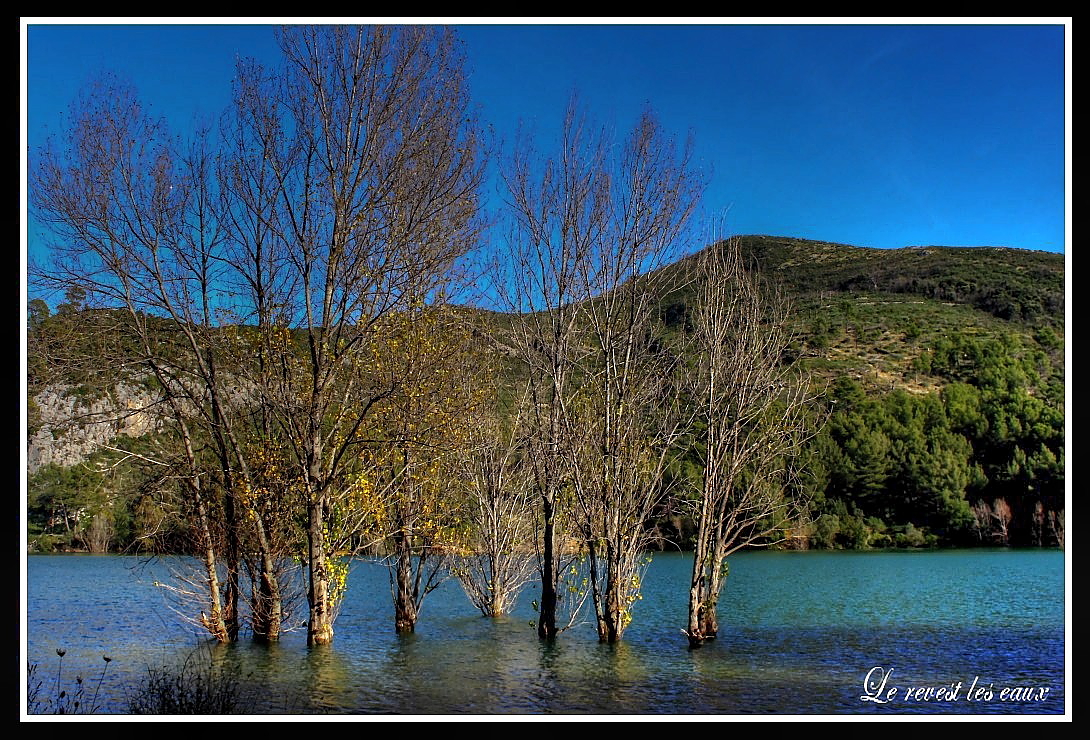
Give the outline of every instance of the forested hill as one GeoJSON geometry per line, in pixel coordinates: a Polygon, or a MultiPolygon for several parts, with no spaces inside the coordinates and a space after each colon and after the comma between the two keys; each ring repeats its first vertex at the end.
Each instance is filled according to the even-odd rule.
{"type": "MultiPolygon", "coordinates": [[[[1064,523],[1064,384],[1065,264],[1063,254],[1007,248],[916,247],[877,249],[774,236],[738,237],[748,258],[792,303],[796,341],[791,350],[819,383],[827,384],[828,422],[808,450],[813,498],[810,545],[826,547],[862,547],[948,543],[1019,544],[1062,544],[1064,523]]],[[[688,292],[680,289],[663,301],[664,320],[677,323],[687,312],[688,292]]]]}
{"type": "MultiPolygon", "coordinates": [[[[879,249],[786,237],[752,235],[735,237],[751,269],[757,269],[789,305],[794,340],[784,361],[796,361],[824,391],[824,404],[814,415],[827,414],[827,423],[809,445],[800,464],[811,508],[802,543],[810,547],[859,548],[947,544],[1062,545],[1064,534],[1064,381],[1065,265],[1063,254],[1001,247],[914,247],[879,249]]],[[[675,332],[688,330],[695,291],[685,261],[664,268],[667,285],[677,286],[660,299],[661,320],[675,332]]],[[[665,540],[686,542],[686,523],[665,513],[658,523],[665,540]]]]}
{"type": "Polygon", "coordinates": [[[784,289],[787,296],[806,306],[809,299],[825,299],[837,296],[879,295],[902,300],[923,299],[969,307],[998,318],[1025,323],[1042,323],[1062,327],[1065,307],[1065,273],[1064,254],[1003,247],[966,247],[916,246],[893,249],[868,248],[821,241],[762,235],[735,236],[750,264],[784,289]]]}
{"type": "Polygon", "coordinates": [[[1040,319],[1062,321],[1064,309],[1064,255],[1055,253],[998,247],[947,247],[935,246],[880,249],[774,236],[744,236],[739,238],[751,259],[798,295],[835,292],[847,293],[868,292],[921,297],[970,306],[1000,318],[1031,321],[1040,319]]]}
{"type": "MultiPolygon", "coordinates": [[[[824,389],[823,401],[828,420],[801,460],[811,504],[801,543],[814,547],[871,547],[946,544],[1062,544],[1064,509],[1064,255],[1008,248],[915,247],[878,249],[785,237],[737,236],[749,264],[777,286],[790,306],[795,339],[785,360],[799,362],[824,389]]],[[[51,314],[40,302],[30,307],[28,402],[32,443],[29,529],[44,546],[87,546],[78,524],[56,512],[108,506],[116,509],[114,548],[140,536],[137,507],[151,507],[146,494],[115,495],[89,466],[72,465],[113,433],[128,435],[125,449],[140,444],[138,418],[111,425],[67,424],[59,415],[112,399],[116,407],[141,405],[137,397],[155,390],[131,373],[122,382],[111,378],[110,370],[125,367],[125,349],[99,329],[115,320],[99,311],[82,310],[76,301],[51,314]],[[81,367],[67,365],[64,358],[106,354],[112,361],[81,367]],[[78,352],[78,342],[93,342],[109,349],[78,352]]],[[[693,295],[679,263],[675,289],[660,298],[661,320],[674,331],[685,331],[693,295]]],[[[688,523],[665,509],[656,524],[671,541],[685,541],[688,523]]],[[[480,313],[480,330],[501,336],[511,317],[480,313]]],[[[98,453],[98,470],[110,467],[117,451],[98,453]]]]}
{"type": "MultiPolygon", "coordinates": [[[[1048,356],[1047,370],[1034,383],[1062,382],[1065,305],[1065,266],[1063,254],[1001,247],[948,247],[936,246],[881,249],[777,236],[751,235],[737,237],[750,265],[779,288],[789,303],[797,336],[796,349],[810,368],[832,379],[846,374],[879,391],[900,388],[917,392],[939,388],[950,375],[945,365],[967,368],[968,355],[953,357],[954,347],[969,339],[1014,341],[1048,356]]],[[[692,290],[683,286],[663,298],[662,313],[666,324],[681,324],[691,302],[692,290]]],[[[673,284],[686,284],[680,274],[673,284]]],[[[664,270],[682,270],[680,264],[664,270]]]]}

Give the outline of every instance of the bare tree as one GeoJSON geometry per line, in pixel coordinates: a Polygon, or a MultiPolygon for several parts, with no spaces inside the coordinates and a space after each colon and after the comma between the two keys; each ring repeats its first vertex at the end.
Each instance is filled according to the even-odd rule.
{"type": "Polygon", "coordinates": [[[1065,509],[1057,511],[1048,511],[1048,517],[1049,529],[1058,546],[1063,549],[1065,545],[1065,509]]]}
{"type": "Polygon", "coordinates": [[[658,298],[669,283],[661,269],[681,255],[680,234],[696,202],[697,184],[689,165],[690,151],[678,152],[651,115],[645,112],[622,147],[615,173],[609,173],[606,208],[592,259],[579,265],[581,279],[595,297],[583,304],[591,341],[582,393],[585,411],[579,433],[568,435],[582,455],[576,467],[575,488],[589,555],[599,640],[617,642],[632,619],[632,605],[641,595],[641,563],[651,538],[645,526],[665,496],[665,473],[673,446],[685,429],[675,377],[676,358],[655,329],[659,324],[658,298]],[[599,560],[604,563],[605,583],[597,578],[599,560]]]}
{"type": "Polygon", "coordinates": [[[252,166],[253,201],[267,244],[284,245],[282,293],[268,298],[278,317],[267,322],[268,333],[294,328],[301,339],[301,351],[291,352],[285,342],[265,398],[297,467],[305,499],[310,644],[325,644],[333,638],[335,555],[338,543],[330,542],[328,527],[336,502],[352,499],[339,495],[356,484],[362,438],[375,405],[392,395],[397,380],[364,371],[370,343],[387,315],[441,299],[441,288],[456,261],[474,246],[478,231],[476,192],[481,180],[479,144],[462,68],[462,56],[452,32],[437,27],[316,27],[289,28],[277,34],[287,66],[274,77],[253,64],[239,70],[247,113],[239,118],[250,128],[238,139],[249,147],[244,160],[262,163],[260,173],[252,166]]]}
{"type": "Polygon", "coordinates": [[[645,113],[625,141],[616,141],[605,131],[589,131],[573,98],[567,112],[558,156],[542,161],[525,140],[514,155],[506,177],[515,229],[512,238],[515,264],[522,274],[516,307],[522,317],[516,344],[530,375],[531,421],[538,432],[531,456],[536,489],[541,497],[544,521],[542,591],[538,630],[542,638],[556,635],[557,582],[555,517],[562,490],[567,490],[577,504],[579,536],[587,549],[600,640],[618,641],[630,619],[629,609],[638,591],[638,569],[646,537],[643,525],[661,496],[667,451],[680,430],[675,391],[665,381],[672,360],[653,334],[657,315],[656,290],[662,274],[655,271],[679,256],[679,237],[701,191],[686,149],[679,151],[650,113],[645,113]]]}
{"type": "Polygon", "coordinates": [[[1042,501],[1036,501],[1031,518],[1031,533],[1032,541],[1035,546],[1042,546],[1044,539],[1044,532],[1046,520],[1046,514],[1042,501]]]}
{"type": "Polygon", "coordinates": [[[1009,526],[1013,517],[1011,508],[1004,498],[1001,497],[994,500],[991,511],[992,532],[993,536],[998,543],[1005,545],[1009,543],[1009,526]]]}
{"type": "Polygon", "coordinates": [[[782,543],[806,510],[792,478],[798,472],[792,460],[814,432],[815,395],[808,378],[784,359],[791,337],[786,326],[787,307],[783,299],[764,285],[756,269],[748,269],[736,240],[726,240],[709,247],[694,258],[698,299],[693,317],[692,350],[695,366],[689,373],[695,416],[696,443],[693,447],[702,476],[691,502],[697,525],[692,576],[689,588],[687,637],[694,648],[718,634],[718,603],[727,574],[727,557],[741,548],[782,543]]]}
{"type": "Polygon", "coordinates": [[[153,377],[163,391],[159,407],[184,452],[181,474],[194,507],[193,521],[205,567],[206,628],[220,641],[234,640],[238,635],[239,519],[233,498],[232,457],[222,423],[225,418],[219,356],[211,339],[216,328],[213,307],[217,268],[214,255],[223,237],[207,196],[209,152],[203,135],[185,149],[143,111],[132,88],[108,77],[73,107],[65,151],[51,142],[40,154],[31,184],[35,207],[61,241],[53,246],[53,264],[39,276],[50,286],[77,287],[96,305],[121,309],[114,327],[137,368],[153,377]],[[223,496],[228,541],[220,555],[208,512],[218,496],[223,496]],[[210,476],[205,450],[211,448],[218,476],[210,476]],[[221,582],[218,565],[225,564],[225,580],[221,582]]]}
{"type": "Polygon", "coordinates": [[[553,639],[559,632],[557,614],[561,575],[558,528],[571,486],[570,461],[564,453],[566,403],[575,386],[578,303],[588,297],[577,278],[577,265],[589,255],[594,232],[588,213],[594,209],[594,169],[578,170],[578,120],[573,106],[568,112],[560,161],[543,160],[526,137],[517,144],[503,175],[509,195],[507,212],[512,224],[506,254],[497,266],[511,270],[496,281],[507,300],[507,307],[516,317],[510,335],[512,351],[526,374],[527,413],[524,418],[527,463],[533,488],[539,500],[541,528],[539,537],[541,589],[537,630],[542,639],[553,639]]]}
{"type": "MultiPolygon", "coordinates": [[[[987,538],[1000,545],[1007,545],[1009,541],[1009,526],[1013,516],[1011,508],[1004,498],[993,499],[992,505],[983,499],[977,501],[971,508],[974,529],[981,540],[987,538]]],[[[1062,517],[1061,519],[1061,533],[1062,531],[1062,517]]]]}
{"type": "Polygon", "coordinates": [[[983,541],[986,537],[990,536],[991,522],[991,508],[985,499],[980,499],[971,506],[971,511],[973,518],[973,530],[977,534],[978,540],[983,541]]]}
{"type": "Polygon", "coordinates": [[[401,380],[369,373],[365,363],[386,316],[445,301],[442,287],[455,263],[475,244],[481,164],[475,120],[469,108],[460,50],[451,31],[430,27],[322,27],[290,28],[279,33],[284,66],[271,72],[250,61],[239,65],[234,109],[222,128],[226,148],[215,155],[206,135],[185,149],[144,113],[130,88],[111,82],[76,107],[66,151],[47,147],[37,163],[31,188],[38,212],[60,240],[48,278],[54,287],[80,287],[96,305],[122,309],[118,323],[141,367],[163,389],[158,408],[184,454],[178,463],[202,557],[206,598],[203,621],[215,638],[229,642],[239,634],[243,570],[255,576],[252,615],[255,637],[276,640],[283,620],[278,560],[296,544],[283,525],[295,514],[281,502],[298,500],[306,521],[304,558],[308,569],[309,643],[330,642],[337,594],[343,592],[343,564],[337,559],[365,511],[355,511],[367,426],[374,405],[392,396],[401,380]]]}
{"type": "Polygon", "coordinates": [[[495,409],[485,407],[471,421],[470,442],[459,455],[458,464],[468,492],[459,513],[462,523],[462,533],[451,567],[472,604],[486,616],[495,617],[508,613],[524,586],[532,580],[537,562],[534,550],[533,491],[529,483],[529,473],[518,434],[521,428],[520,409],[514,409],[509,420],[502,419],[495,409]]]}

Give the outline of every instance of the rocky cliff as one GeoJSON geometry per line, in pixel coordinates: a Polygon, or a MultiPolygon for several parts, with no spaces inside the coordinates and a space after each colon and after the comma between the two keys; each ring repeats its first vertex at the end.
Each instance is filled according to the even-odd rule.
{"type": "Polygon", "coordinates": [[[76,465],[86,459],[97,450],[119,436],[139,436],[156,431],[158,422],[152,410],[157,399],[147,388],[135,384],[124,383],[114,386],[107,394],[91,397],[72,386],[50,385],[32,398],[33,418],[31,432],[28,436],[28,474],[32,475],[43,466],[53,463],[64,466],[76,465]]]}

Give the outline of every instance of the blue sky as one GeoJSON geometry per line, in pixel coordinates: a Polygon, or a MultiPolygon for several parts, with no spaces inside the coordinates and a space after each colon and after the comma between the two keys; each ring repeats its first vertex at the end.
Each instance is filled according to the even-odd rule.
{"type": "MultiPolygon", "coordinates": [[[[567,99],[575,89],[593,117],[625,131],[648,103],[669,130],[694,136],[698,164],[709,173],[703,207],[708,214],[727,210],[727,231],[805,237],[873,247],[998,245],[1065,252],[1069,179],[1065,140],[1070,69],[1065,60],[1065,21],[976,25],[758,24],[686,23],[645,20],[588,25],[499,23],[492,19],[443,19],[453,21],[465,41],[474,98],[501,141],[511,141],[520,122],[533,126],[544,141],[557,132],[567,99]]],[[[24,72],[26,145],[32,152],[60,123],[62,114],[86,83],[102,71],[116,72],[132,81],[145,101],[184,133],[198,116],[215,116],[227,105],[236,55],[274,62],[278,54],[270,27],[245,19],[185,19],[178,25],[151,18],[152,26],[121,19],[106,25],[89,25],[81,18],[59,26],[54,19],[24,19],[26,50],[24,72]]],[[[32,219],[26,232],[31,252],[40,250],[41,240],[32,219]]]]}

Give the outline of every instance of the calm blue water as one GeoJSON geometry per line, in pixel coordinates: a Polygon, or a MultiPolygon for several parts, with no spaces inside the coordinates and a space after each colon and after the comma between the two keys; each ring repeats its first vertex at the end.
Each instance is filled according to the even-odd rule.
{"type": "MultiPolygon", "coordinates": [[[[746,553],[734,556],[720,611],[720,639],[692,652],[679,630],[685,623],[689,555],[657,555],[646,576],[644,593],[622,645],[600,646],[589,620],[543,646],[532,629],[534,588],[527,589],[511,617],[495,621],[479,616],[453,580],[427,597],[415,635],[394,635],[388,575],[384,568],[364,559],[356,562],[332,647],[307,649],[304,631],[293,632],[272,648],[248,643],[210,648],[211,659],[243,677],[249,713],[530,714],[741,714],[1064,713],[1064,555],[1057,551],[963,551],[847,553],[746,553]],[[957,687],[957,699],[911,693],[916,688],[957,687]],[[890,699],[885,703],[862,701],[865,679],[874,668],[871,694],[890,699]],[[1003,697],[1003,688],[1033,689],[1030,699],[1003,697]],[[992,690],[972,702],[965,700],[970,688],[992,690]],[[877,688],[879,673],[888,675],[880,693],[877,688]]],[[[62,688],[80,674],[94,687],[108,654],[111,659],[97,702],[108,712],[125,712],[129,694],[151,667],[176,664],[206,642],[177,619],[152,581],[165,579],[167,564],[113,556],[34,556],[27,558],[27,656],[50,689],[59,674],[62,688]],[[57,647],[68,651],[58,667],[57,647]]]]}

